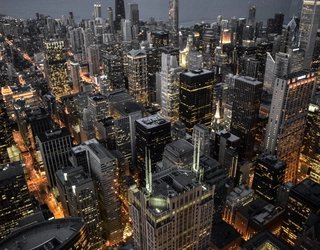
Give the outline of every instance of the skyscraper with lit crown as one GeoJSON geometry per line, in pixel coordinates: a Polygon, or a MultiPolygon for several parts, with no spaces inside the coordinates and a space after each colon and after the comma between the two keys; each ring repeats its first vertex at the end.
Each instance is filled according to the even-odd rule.
{"type": "Polygon", "coordinates": [[[179,0],[169,0],[169,17],[170,35],[170,45],[174,47],[179,47],[179,31],[178,27],[179,23],[179,0]]]}

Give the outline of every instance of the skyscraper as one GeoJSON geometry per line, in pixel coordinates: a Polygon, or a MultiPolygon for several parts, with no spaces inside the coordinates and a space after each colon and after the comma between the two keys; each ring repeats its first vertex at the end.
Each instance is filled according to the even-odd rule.
{"type": "Polygon", "coordinates": [[[114,34],[115,32],[114,22],[113,17],[113,9],[110,7],[108,7],[108,17],[107,21],[109,25],[111,34],[114,34]]]}
{"type": "Polygon", "coordinates": [[[178,66],[177,60],[176,56],[173,56],[168,54],[162,53],[161,67],[160,76],[161,80],[160,80],[161,104],[161,114],[172,122],[178,121],[179,117],[179,102],[180,98],[179,96],[180,74],[182,71],[182,67],[178,66]]]}
{"type": "Polygon", "coordinates": [[[128,52],[128,85],[129,93],[135,98],[137,102],[141,102],[142,104],[147,105],[148,101],[148,88],[147,84],[148,78],[147,79],[148,74],[147,69],[147,58],[146,51],[144,50],[132,50],[128,52]]]}
{"type": "Polygon", "coordinates": [[[182,73],[180,76],[180,96],[179,115],[180,119],[186,126],[186,131],[190,134],[193,130],[194,125],[201,122],[210,129],[212,117],[212,104],[213,92],[214,72],[203,69],[195,70],[196,71],[182,73]]]}
{"type": "Polygon", "coordinates": [[[254,28],[255,22],[256,8],[255,6],[251,6],[249,9],[248,25],[251,26],[253,26],[254,28]]]}
{"type": "Polygon", "coordinates": [[[56,186],[56,179],[55,174],[58,169],[64,167],[69,166],[68,159],[71,155],[71,149],[72,145],[71,140],[71,135],[69,131],[65,128],[57,129],[47,131],[43,133],[37,134],[37,139],[46,174],[49,186],[52,187],[56,186]]]}
{"type": "Polygon", "coordinates": [[[198,148],[198,144],[200,144],[199,147],[199,152],[201,156],[204,155],[209,156],[210,154],[210,142],[209,129],[203,124],[199,123],[194,126],[192,136],[192,143],[195,148],[198,148]]]}
{"type": "Polygon", "coordinates": [[[300,50],[304,51],[303,69],[310,70],[311,63],[317,34],[317,30],[319,26],[320,20],[320,0],[304,0],[303,3],[299,27],[300,37],[300,50]]]}
{"type": "Polygon", "coordinates": [[[170,45],[177,48],[179,47],[179,26],[178,28],[179,22],[179,0],[169,0],[169,20],[170,36],[169,41],[170,39],[170,45]]]}
{"type": "Polygon", "coordinates": [[[51,91],[53,92],[57,100],[62,96],[70,94],[71,89],[68,85],[68,75],[66,65],[67,62],[66,57],[66,53],[64,43],[64,41],[60,40],[55,40],[54,39],[44,42],[45,54],[46,63],[45,65],[45,69],[51,91]]]}
{"type": "Polygon", "coordinates": [[[115,21],[114,25],[116,30],[120,30],[121,26],[121,19],[125,19],[125,13],[124,0],[115,0],[115,21]]]}
{"type": "Polygon", "coordinates": [[[239,151],[239,160],[250,159],[253,157],[254,151],[253,153],[255,139],[256,127],[258,119],[260,104],[263,83],[253,78],[245,76],[242,76],[235,79],[234,92],[234,96],[232,108],[231,133],[239,137],[240,138],[239,151]]]}
{"type": "Polygon", "coordinates": [[[87,48],[88,54],[89,72],[91,76],[94,76],[100,73],[99,60],[100,60],[99,51],[99,46],[95,44],[94,44],[92,45],[91,45],[87,48]]]}
{"type": "Polygon", "coordinates": [[[300,71],[281,78],[276,78],[268,123],[266,133],[264,147],[264,152],[268,154],[275,155],[278,159],[283,160],[287,163],[287,167],[285,177],[285,182],[296,182],[297,178],[297,169],[300,151],[302,146],[305,126],[307,118],[309,104],[311,99],[311,95],[316,79],[315,74],[308,71],[300,71]]]}
{"type": "Polygon", "coordinates": [[[93,19],[100,18],[102,17],[101,12],[101,3],[97,2],[95,3],[94,4],[93,19]]]}
{"type": "Polygon", "coordinates": [[[71,76],[73,87],[73,93],[77,93],[80,92],[80,64],[75,62],[70,61],[71,76]]]}
{"type": "Polygon", "coordinates": [[[14,162],[0,165],[0,241],[8,235],[14,228],[18,227],[18,220],[22,218],[30,215],[34,213],[35,211],[31,196],[28,190],[26,179],[24,172],[25,163],[17,161],[19,162],[14,162]]]}
{"type": "Polygon", "coordinates": [[[128,4],[129,6],[129,15],[130,15],[129,17],[132,25],[138,25],[139,23],[139,13],[138,4],[134,3],[130,3],[128,4]]]}

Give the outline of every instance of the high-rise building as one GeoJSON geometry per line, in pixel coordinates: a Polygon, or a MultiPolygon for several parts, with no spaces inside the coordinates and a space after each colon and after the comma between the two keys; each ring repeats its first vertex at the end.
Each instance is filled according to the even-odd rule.
{"type": "Polygon", "coordinates": [[[93,19],[100,18],[102,17],[101,10],[101,3],[97,2],[95,3],[94,3],[93,18],[93,19]]]}
{"type": "Polygon", "coordinates": [[[304,53],[304,58],[302,58],[303,62],[303,69],[310,70],[315,43],[317,34],[317,30],[319,26],[320,20],[320,0],[304,0],[303,2],[300,20],[299,26],[300,38],[300,48],[304,53]]]}
{"type": "Polygon", "coordinates": [[[111,34],[115,34],[114,20],[113,17],[113,9],[110,7],[108,7],[108,15],[107,22],[108,22],[111,34]]]}
{"type": "Polygon", "coordinates": [[[93,249],[101,247],[103,245],[102,238],[102,234],[100,226],[101,220],[100,214],[98,206],[98,202],[97,193],[92,179],[85,173],[81,167],[71,168],[66,168],[58,170],[56,173],[58,190],[59,190],[61,203],[65,212],[65,216],[76,217],[81,217],[86,224],[87,228],[88,235],[88,239],[90,243],[90,247],[93,249]]]}
{"type": "MultiPolygon", "coordinates": [[[[78,54],[82,54],[84,51],[83,52],[84,46],[84,33],[83,28],[79,27],[78,28],[74,28],[69,30],[71,47],[71,50],[74,55],[78,54]]],[[[79,57],[82,58],[82,57],[83,56],[79,57]]]]}
{"type": "Polygon", "coordinates": [[[285,177],[285,182],[292,181],[294,184],[297,180],[297,169],[300,152],[303,142],[304,131],[308,112],[308,108],[311,98],[312,91],[314,87],[316,80],[315,74],[308,71],[300,71],[281,78],[276,78],[267,128],[266,133],[264,147],[264,152],[276,156],[277,158],[286,162],[287,166],[285,177]]]}
{"type": "Polygon", "coordinates": [[[255,169],[253,184],[252,188],[255,190],[255,194],[260,197],[269,202],[274,204],[276,200],[278,190],[280,186],[284,184],[284,178],[286,166],[286,163],[270,155],[262,155],[257,158],[255,169]]]}
{"type": "Polygon", "coordinates": [[[130,50],[127,55],[128,59],[128,84],[129,94],[131,94],[135,98],[137,102],[141,102],[142,104],[147,105],[148,101],[148,88],[147,83],[148,79],[147,64],[147,55],[145,50],[130,50]]]}
{"type": "Polygon", "coordinates": [[[94,44],[92,45],[91,45],[87,48],[88,54],[89,72],[91,76],[94,76],[100,73],[100,50],[98,45],[94,44]]]}
{"type": "Polygon", "coordinates": [[[201,156],[204,155],[209,156],[210,154],[210,141],[209,130],[204,124],[200,123],[199,123],[194,126],[192,134],[192,143],[195,148],[197,148],[199,147],[199,152],[201,156]],[[199,144],[201,145],[198,146],[198,143],[199,144]]]}
{"type": "Polygon", "coordinates": [[[254,148],[256,128],[259,113],[262,88],[263,84],[255,79],[250,77],[242,76],[235,79],[234,92],[234,96],[232,108],[231,133],[239,137],[240,138],[239,151],[239,160],[248,159],[252,159],[254,152],[254,148]]]}
{"type": "Polygon", "coordinates": [[[56,186],[56,179],[55,175],[56,171],[63,167],[69,166],[68,157],[71,156],[71,149],[72,145],[71,140],[71,134],[65,127],[60,129],[60,128],[47,131],[43,133],[39,133],[37,136],[37,140],[39,147],[47,178],[49,187],[53,187],[56,186]]]}
{"type": "Polygon", "coordinates": [[[169,0],[169,19],[170,37],[170,45],[177,48],[179,47],[179,0],[169,0]]]}
{"type": "Polygon", "coordinates": [[[117,194],[118,187],[117,186],[117,163],[116,158],[112,155],[110,151],[105,148],[100,144],[91,143],[87,145],[87,152],[89,164],[90,174],[92,179],[96,181],[98,185],[98,201],[101,217],[101,223],[103,235],[103,239],[108,240],[111,246],[118,244],[122,241],[123,228],[121,220],[121,203],[119,198],[117,194]]]}
{"type": "Polygon", "coordinates": [[[168,249],[185,249],[189,248],[196,249],[210,249],[210,238],[214,205],[214,188],[210,184],[200,180],[196,173],[181,169],[173,168],[173,169],[155,174],[152,178],[151,189],[131,189],[129,195],[131,203],[130,210],[130,214],[132,219],[134,240],[135,247],[140,250],[155,249],[161,249],[165,247],[168,249]]]}
{"type": "Polygon", "coordinates": [[[45,66],[46,75],[48,78],[48,82],[51,90],[55,95],[57,100],[62,96],[70,94],[71,90],[68,84],[68,76],[66,63],[67,63],[66,57],[66,53],[64,43],[64,41],[60,40],[56,40],[52,39],[44,42],[45,53],[45,57],[46,61],[45,66]]]}
{"type": "Polygon", "coordinates": [[[138,4],[136,3],[130,3],[128,4],[129,6],[129,17],[132,25],[138,25],[139,23],[139,13],[138,4]]]}
{"type": "Polygon", "coordinates": [[[32,198],[28,190],[26,179],[24,172],[25,163],[18,161],[16,162],[8,163],[0,165],[0,232],[0,242],[7,236],[12,232],[12,230],[19,226],[18,221],[22,218],[34,214],[35,210],[34,206],[32,202],[32,198]]]}
{"type": "Polygon", "coordinates": [[[131,27],[132,25],[130,20],[128,19],[122,19],[121,22],[122,39],[122,40],[128,42],[132,41],[132,31],[131,27]]]}
{"type": "Polygon", "coordinates": [[[14,142],[12,132],[12,128],[10,123],[8,114],[6,110],[5,104],[2,98],[0,100],[0,164],[5,163],[10,161],[9,159],[9,155],[7,149],[8,147],[12,146],[14,142]]]}
{"type": "Polygon", "coordinates": [[[80,64],[76,62],[70,62],[71,76],[73,87],[73,92],[76,93],[80,92],[80,64]]]}
{"type": "Polygon", "coordinates": [[[289,244],[293,247],[297,238],[298,233],[303,232],[304,225],[311,213],[319,214],[320,204],[320,184],[316,183],[309,179],[305,179],[300,183],[291,188],[289,196],[288,202],[285,213],[283,218],[282,225],[280,233],[280,238],[289,244]]]}
{"type": "Polygon", "coordinates": [[[150,160],[150,164],[153,172],[155,172],[156,163],[161,161],[165,146],[171,141],[171,126],[170,122],[163,117],[157,114],[153,115],[136,120],[136,161],[137,169],[139,177],[139,184],[143,187],[145,183],[146,169],[146,161],[150,160]]]}
{"type": "Polygon", "coordinates": [[[256,8],[255,6],[251,6],[249,9],[248,25],[251,26],[255,27],[253,26],[255,26],[255,22],[256,8]]]}
{"type": "Polygon", "coordinates": [[[121,26],[121,19],[125,19],[125,11],[124,0],[115,0],[115,20],[114,25],[116,30],[120,30],[121,26]]]}
{"type": "Polygon", "coordinates": [[[105,67],[105,72],[107,75],[107,80],[109,88],[109,90],[112,89],[112,90],[119,89],[125,89],[124,69],[123,66],[122,58],[118,56],[112,55],[103,55],[102,58],[103,63],[105,67]]]}
{"type": "Polygon", "coordinates": [[[212,117],[212,104],[213,92],[214,72],[202,69],[190,72],[187,72],[180,74],[180,94],[179,115],[180,119],[186,126],[186,131],[190,134],[193,130],[194,125],[201,122],[210,129],[212,117]]]}
{"type": "Polygon", "coordinates": [[[171,55],[163,53],[162,55],[160,76],[161,78],[160,84],[161,102],[161,114],[172,122],[178,121],[179,117],[179,103],[180,99],[179,92],[180,78],[180,74],[182,71],[182,67],[178,66],[177,60],[176,56],[171,55]]]}

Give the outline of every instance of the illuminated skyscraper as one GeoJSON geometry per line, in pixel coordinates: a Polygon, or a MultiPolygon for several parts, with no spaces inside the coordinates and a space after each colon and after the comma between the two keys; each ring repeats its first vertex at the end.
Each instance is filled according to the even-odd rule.
{"type": "Polygon", "coordinates": [[[160,75],[161,79],[161,114],[172,122],[178,121],[179,117],[179,102],[180,98],[179,96],[180,74],[182,71],[182,67],[178,66],[177,60],[176,56],[171,55],[163,53],[161,63],[162,63],[160,75]]]}
{"type": "Polygon", "coordinates": [[[253,78],[245,76],[240,76],[242,77],[235,78],[234,91],[234,96],[232,108],[231,133],[239,137],[240,138],[239,151],[239,160],[247,159],[251,159],[254,153],[253,152],[255,139],[256,127],[258,119],[260,104],[263,83],[253,78]]]}
{"type": "Polygon", "coordinates": [[[60,40],[50,40],[44,42],[45,54],[46,63],[45,64],[45,69],[49,84],[51,90],[56,97],[57,100],[62,96],[70,94],[71,90],[68,84],[68,78],[66,54],[64,43],[64,41],[60,40]]]}
{"type": "Polygon", "coordinates": [[[28,190],[26,179],[24,172],[25,163],[17,161],[19,162],[14,162],[0,165],[0,241],[8,235],[15,228],[19,226],[18,220],[22,218],[30,215],[34,213],[34,209],[31,196],[28,190]]]}
{"type": "Polygon", "coordinates": [[[316,79],[315,74],[308,71],[300,71],[281,78],[276,78],[271,106],[265,139],[264,148],[265,153],[273,155],[287,163],[285,178],[285,182],[296,182],[297,178],[297,170],[300,151],[303,143],[304,131],[306,123],[308,111],[308,107],[311,99],[311,95],[316,79]]]}
{"type": "Polygon", "coordinates": [[[180,119],[186,126],[186,131],[190,134],[193,130],[194,125],[200,122],[209,128],[211,127],[212,113],[213,85],[214,77],[214,72],[203,69],[195,70],[196,71],[182,73],[180,76],[180,94],[179,115],[180,119]]]}
{"type": "Polygon", "coordinates": [[[89,72],[91,76],[92,76],[96,75],[100,73],[100,67],[99,69],[100,64],[99,62],[100,58],[99,53],[99,46],[95,44],[92,45],[91,45],[87,48],[88,50],[88,54],[89,72]]]}
{"type": "Polygon", "coordinates": [[[300,21],[299,27],[300,37],[300,48],[304,53],[303,69],[310,70],[311,63],[317,34],[317,30],[319,26],[320,20],[320,0],[304,0],[303,3],[300,21]]]}
{"type": "Polygon", "coordinates": [[[179,0],[169,0],[169,20],[170,36],[169,41],[170,39],[170,46],[172,46],[178,48],[179,46],[179,26],[178,28],[179,22],[179,0]]]}
{"type": "Polygon", "coordinates": [[[135,98],[137,102],[141,102],[142,104],[147,105],[148,101],[148,88],[147,83],[148,79],[147,64],[147,55],[145,50],[130,50],[127,55],[128,59],[128,84],[129,94],[131,94],[135,98]]]}
{"type": "Polygon", "coordinates": [[[115,0],[115,24],[114,22],[115,28],[116,30],[120,30],[121,26],[121,19],[125,19],[125,13],[124,0],[115,0]]]}

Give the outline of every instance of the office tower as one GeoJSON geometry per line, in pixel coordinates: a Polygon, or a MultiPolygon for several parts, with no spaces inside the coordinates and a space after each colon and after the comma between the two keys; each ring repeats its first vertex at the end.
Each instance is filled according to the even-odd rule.
{"type": "Polygon", "coordinates": [[[108,75],[107,80],[109,88],[113,90],[118,89],[125,89],[125,83],[124,74],[123,61],[121,57],[113,55],[103,55],[102,58],[103,63],[105,67],[105,73],[108,75]]]}
{"type": "Polygon", "coordinates": [[[193,127],[192,138],[192,143],[195,148],[198,148],[199,146],[199,152],[201,156],[204,155],[209,156],[210,154],[210,141],[209,130],[204,124],[200,123],[198,123],[193,127]]]}
{"type": "Polygon", "coordinates": [[[88,108],[84,108],[83,111],[82,118],[82,122],[80,125],[80,134],[81,142],[84,142],[95,137],[95,133],[94,122],[91,117],[91,112],[88,108]]]}
{"type": "Polygon", "coordinates": [[[108,240],[111,246],[118,244],[122,241],[122,237],[123,229],[121,219],[121,203],[119,198],[117,194],[118,187],[117,180],[117,162],[115,157],[105,148],[100,144],[92,143],[87,145],[87,153],[89,164],[90,171],[92,179],[96,181],[98,185],[98,203],[100,211],[101,217],[101,223],[103,235],[103,239],[108,240]]]}
{"type": "Polygon", "coordinates": [[[0,100],[0,164],[5,163],[10,161],[9,159],[9,155],[7,149],[8,147],[12,146],[14,142],[12,132],[12,128],[10,123],[8,114],[6,110],[5,104],[2,98],[0,100]]]}
{"type": "Polygon", "coordinates": [[[234,188],[229,194],[226,199],[225,207],[223,213],[223,220],[227,222],[229,224],[234,226],[234,222],[237,210],[242,207],[250,203],[254,198],[254,190],[250,188],[246,185],[242,185],[234,188]]]}
{"type": "Polygon", "coordinates": [[[139,184],[143,187],[145,183],[146,169],[146,161],[150,161],[150,163],[153,173],[155,170],[156,163],[161,161],[165,146],[171,141],[171,126],[170,122],[161,116],[157,114],[136,120],[136,158],[137,162],[136,162],[139,179],[139,184]]]}
{"type": "Polygon", "coordinates": [[[209,128],[210,128],[211,124],[212,114],[212,102],[213,92],[214,72],[203,69],[187,72],[180,74],[180,93],[179,116],[181,121],[186,125],[186,129],[187,133],[192,133],[194,125],[200,122],[209,128]]]}
{"type": "Polygon", "coordinates": [[[170,38],[170,45],[177,48],[179,47],[179,0],[169,0],[169,20],[170,38]]]}
{"type": "Polygon", "coordinates": [[[241,236],[233,227],[221,219],[219,222],[213,224],[212,228],[211,237],[211,249],[238,249],[241,242],[242,241],[241,236]]]}
{"type": "Polygon", "coordinates": [[[178,121],[179,117],[179,103],[180,99],[179,95],[180,75],[182,71],[182,67],[178,66],[177,60],[176,56],[171,55],[163,53],[162,52],[160,77],[161,77],[160,83],[161,103],[161,113],[164,117],[172,122],[178,121]]]}
{"type": "Polygon", "coordinates": [[[88,52],[88,56],[89,70],[90,76],[94,76],[99,74],[100,72],[100,54],[99,56],[100,51],[99,46],[95,44],[94,44],[92,45],[91,45],[87,48],[88,52]]]}
{"type": "Polygon", "coordinates": [[[190,51],[188,55],[188,68],[187,66],[188,71],[190,71],[197,70],[202,68],[203,58],[202,54],[200,52],[194,51],[190,51]]]}
{"type": "Polygon", "coordinates": [[[68,84],[68,75],[66,65],[67,60],[66,59],[66,53],[64,43],[62,40],[56,40],[52,39],[44,42],[45,56],[46,61],[45,65],[45,69],[48,80],[49,85],[52,92],[56,97],[57,100],[62,96],[70,94],[71,90],[68,84]]]}
{"type": "Polygon", "coordinates": [[[38,222],[36,221],[18,229],[4,240],[0,242],[0,248],[3,249],[53,249],[57,250],[72,249],[87,249],[89,248],[86,224],[81,218],[70,218],[60,219],[45,221],[38,222]]]}
{"type": "Polygon", "coordinates": [[[252,201],[248,204],[238,209],[235,217],[234,228],[241,234],[243,239],[248,240],[253,236],[261,231],[265,230],[269,231],[275,235],[279,234],[281,226],[281,220],[285,211],[285,209],[280,206],[275,206],[260,198],[255,199],[257,200],[252,201]]]}
{"type": "Polygon", "coordinates": [[[317,30],[320,22],[320,0],[304,0],[303,2],[300,20],[299,26],[300,38],[300,50],[304,51],[303,65],[303,69],[310,70],[311,63],[317,34],[317,30]]]}
{"type": "Polygon", "coordinates": [[[319,149],[320,121],[320,107],[317,105],[311,103],[308,109],[308,113],[306,125],[304,136],[303,144],[300,156],[300,162],[301,164],[300,171],[303,174],[308,174],[310,179],[320,184],[320,173],[318,168],[319,162],[319,154],[318,147],[319,149]]]}
{"type": "Polygon", "coordinates": [[[289,196],[288,202],[285,213],[283,218],[282,225],[280,233],[280,238],[286,242],[293,247],[297,238],[298,233],[302,232],[305,223],[312,212],[318,215],[320,207],[320,195],[319,197],[320,184],[316,183],[309,179],[305,179],[300,183],[291,188],[289,196]]]}
{"type": "Polygon", "coordinates": [[[316,234],[312,233],[315,232],[320,223],[320,216],[313,213],[311,213],[306,222],[304,226],[304,228],[302,232],[298,234],[295,244],[295,250],[312,249],[320,249],[320,243],[317,238],[316,234]]]}
{"type": "Polygon", "coordinates": [[[148,88],[147,84],[148,78],[147,79],[148,74],[147,69],[147,55],[145,50],[132,50],[130,51],[129,51],[127,56],[128,60],[128,84],[129,94],[131,94],[135,98],[137,102],[141,102],[143,105],[147,105],[148,101],[148,88]]]}
{"type": "Polygon", "coordinates": [[[284,161],[279,160],[273,156],[269,155],[262,155],[257,158],[257,162],[255,168],[254,178],[252,187],[255,191],[255,194],[270,203],[274,204],[276,200],[278,190],[280,186],[284,184],[284,179],[286,164],[284,161]]]}
{"type": "Polygon", "coordinates": [[[283,34],[282,33],[284,18],[284,14],[280,12],[281,13],[276,13],[274,19],[274,33],[278,34],[279,35],[283,34]]]}
{"type": "Polygon", "coordinates": [[[16,162],[8,163],[0,165],[0,193],[1,197],[0,202],[0,242],[7,236],[19,225],[18,220],[29,215],[34,214],[35,210],[34,205],[32,202],[32,198],[28,190],[26,179],[24,172],[25,165],[21,160],[16,162]]]}
{"type": "Polygon", "coordinates": [[[97,2],[95,3],[94,3],[93,18],[93,19],[100,18],[102,17],[101,12],[101,3],[97,2]]]}
{"type": "Polygon", "coordinates": [[[88,96],[88,108],[91,114],[91,120],[94,122],[108,117],[109,115],[109,104],[108,99],[106,96],[99,94],[94,94],[96,95],[88,96]]]}
{"type": "Polygon", "coordinates": [[[196,173],[184,170],[172,169],[173,170],[160,172],[157,174],[153,175],[150,191],[146,189],[141,190],[135,189],[130,190],[129,196],[131,201],[130,212],[133,226],[134,244],[136,248],[141,250],[152,249],[159,249],[165,246],[171,249],[184,249],[188,248],[197,249],[210,249],[210,237],[213,213],[212,212],[214,208],[213,204],[214,192],[212,185],[201,180],[199,181],[196,173]]]}
{"type": "Polygon", "coordinates": [[[285,182],[292,181],[294,184],[297,180],[297,169],[300,151],[302,146],[305,126],[308,112],[308,108],[311,98],[311,94],[315,84],[316,80],[315,74],[308,71],[300,71],[281,78],[276,78],[271,106],[264,145],[264,152],[268,154],[275,155],[277,158],[286,162],[287,166],[285,177],[285,182]]]}
{"type": "Polygon", "coordinates": [[[127,41],[128,42],[132,41],[131,23],[131,21],[127,19],[122,19],[121,22],[122,38],[123,41],[127,41]]]}
{"type": "Polygon", "coordinates": [[[240,246],[240,248],[244,250],[263,249],[269,249],[271,248],[285,250],[291,250],[292,248],[269,231],[267,230],[263,230],[257,234],[247,241],[243,242],[240,246]]]}
{"type": "Polygon", "coordinates": [[[42,159],[48,182],[48,184],[51,188],[56,186],[56,181],[55,174],[57,170],[63,167],[69,166],[68,158],[71,154],[71,149],[72,145],[71,140],[71,135],[65,127],[60,129],[60,128],[47,131],[43,133],[39,133],[37,136],[37,143],[38,143],[42,159]]]}
{"type": "Polygon", "coordinates": [[[293,186],[294,186],[293,183],[289,182],[288,182],[283,185],[279,187],[277,196],[276,200],[276,204],[278,204],[283,207],[286,208],[288,202],[289,196],[290,191],[293,186]]]}
{"type": "Polygon", "coordinates": [[[172,124],[171,131],[171,136],[173,141],[175,141],[181,139],[186,139],[186,127],[184,123],[180,120],[178,120],[172,124]]]}
{"type": "Polygon", "coordinates": [[[238,164],[238,151],[240,138],[230,133],[225,130],[221,130],[216,132],[214,142],[214,150],[213,154],[215,158],[219,161],[230,177],[236,178],[235,177],[238,164]]]}
{"type": "Polygon", "coordinates": [[[115,0],[115,20],[114,25],[116,30],[120,30],[121,26],[121,19],[125,19],[125,13],[124,0],[115,0]]]}
{"type": "Polygon", "coordinates": [[[73,92],[76,93],[80,92],[80,64],[76,62],[72,62],[72,61],[70,62],[71,76],[73,87],[73,92]]]}
{"type": "Polygon", "coordinates": [[[85,28],[87,29],[83,30],[84,46],[86,60],[88,60],[88,47],[93,44],[94,44],[94,36],[93,32],[91,28],[85,28]]]}
{"type": "Polygon", "coordinates": [[[150,37],[150,44],[152,44],[152,47],[158,48],[163,47],[165,47],[169,45],[169,33],[166,31],[160,31],[154,30],[156,31],[152,31],[150,37]]]}
{"type": "Polygon", "coordinates": [[[267,52],[270,52],[271,54],[273,47],[273,43],[266,43],[264,42],[257,45],[256,52],[253,52],[256,54],[256,58],[260,61],[259,68],[258,79],[259,81],[262,80],[265,73],[266,62],[267,58],[267,52]]]}
{"type": "Polygon", "coordinates": [[[254,78],[258,78],[258,74],[260,66],[260,61],[256,59],[253,57],[241,56],[239,59],[238,73],[241,75],[249,76],[254,78]]]}
{"type": "Polygon", "coordinates": [[[271,55],[268,51],[267,53],[267,57],[265,73],[264,78],[264,89],[269,93],[267,94],[272,94],[273,92],[275,82],[276,78],[280,78],[284,76],[289,74],[290,60],[291,59],[289,54],[283,53],[280,52],[275,54],[275,59],[273,59],[271,55]]]}
{"type": "Polygon", "coordinates": [[[255,6],[251,6],[249,9],[248,25],[251,26],[253,26],[254,28],[255,22],[256,8],[255,6]]]}
{"type": "Polygon", "coordinates": [[[165,147],[162,160],[163,162],[163,169],[167,169],[176,166],[183,169],[192,169],[193,160],[194,148],[192,144],[188,142],[184,139],[180,139],[167,144],[165,147]]]}
{"type": "Polygon", "coordinates": [[[192,50],[193,52],[194,46],[193,39],[193,35],[189,34],[187,40],[186,46],[184,50],[180,51],[179,58],[179,65],[185,69],[189,68],[188,67],[188,55],[192,50]]]}
{"type": "Polygon", "coordinates": [[[54,36],[55,32],[55,19],[52,19],[49,15],[46,20],[47,25],[47,29],[48,35],[49,38],[54,36]]]}
{"type": "Polygon", "coordinates": [[[110,7],[108,7],[108,15],[107,22],[108,22],[111,34],[115,34],[114,20],[113,17],[113,9],[110,7]]]}
{"type": "Polygon", "coordinates": [[[138,4],[136,3],[128,3],[129,7],[129,18],[131,22],[132,25],[138,25],[139,23],[139,13],[138,4]]]}
{"type": "Polygon", "coordinates": [[[100,228],[101,220],[100,214],[98,206],[98,202],[97,193],[93,181],[84,170],[80,167],[59,169],[56,173],[58,190],[59,190],[61,203],[63,206],[65,216],[72,217],[80,217],[86,223],[88,239],[90,243],[90,247],[93,249],[101,247],[103,244],[101,236],[102,233],[100,228]]]}
{"type": "Polygon", "coordinates": [[[74,55],[80,55],[80,58],[82,58],[82,55],[84,47],[84,33],[83,28],[80,27],[78,28],[69,29],[71,50],[74,55]]]}
{"type": "Polygon", "coordinates": [[[260,104],[262,89],[262,82],[258,81],[253,78],[244,76],[241,76],[235,79],[234,92],[234,96],[232,108],[232,114],[231,127],[230,132],[240,138],[239,151],[239,160],[241,161],[245,159],[252,159],[254,152],[254,145],[255,141],[256,127],[258,119],[260,104]]]}

